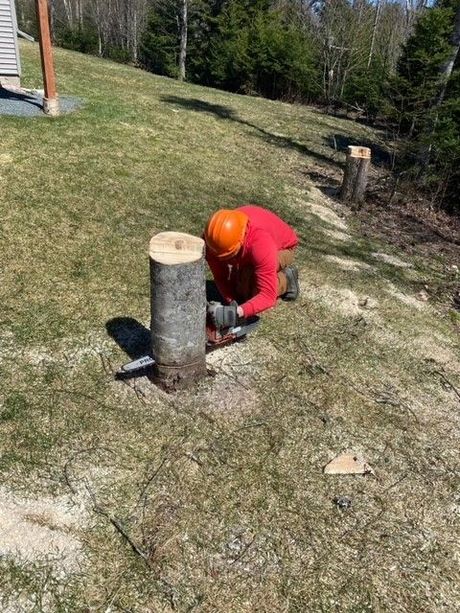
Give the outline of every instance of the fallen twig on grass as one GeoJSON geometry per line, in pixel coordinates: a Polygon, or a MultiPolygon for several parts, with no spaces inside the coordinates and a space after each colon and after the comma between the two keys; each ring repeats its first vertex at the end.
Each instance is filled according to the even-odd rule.
{"type": "Polygon", "coordinates": [[[138,501],[135,507],[136,509],[143,499],[145,501],[147,491],[149,487],[152,483],[161,470],[165,464],[168,458],[164,457],[157,468],[153,472],[149,477],[146,482],[138,498],[138,501]]]}
{"type": "Polygon", "coordinates": [[[394,394],[384,391],[384,392],[377,396],[374,396],[373,399],[377,404],[381,404],[397,408],[402,408],[407,410],[413,417],[416,422],[420,422],[416,414],[410,405],[400,399],[394,394]]]}
{"type": "Polygon", "coordinates": [[[119,520],[105,509],[99,505],[94,493],[90,487],[87,480],[85,478],[85,486],[93,504],[93,511],[97,514],[102,516],[109,520],[110,522],[118,532],[127,542],[135,553],[140,556],[149,567],[152,568],[151,562],[149,557],[130,536],[124,528],[119,520]]]}
{"type": "Polygon", "coordinates": [[[129,380],[123,379],[122,378],[122,382],[127,386],[134,391],[135,394],[137,399],[140,403],[144,405],[148,405],[148,402],[146,400],[146,395],[143,391],[138,388],[135,381],[131,384],[129,380]]]}
{"type": "Polygon", "coordinates": [[[126,531],[123,527],[121,523],[117,518],[101,507],[97,504],[93,506],[94,512],[107,518],[110,522],[129,544],[135,553],[139,555],[151,569],[151,564],[150,560],[148,556],[139,546],[126,531]]]}
{"type": "Polygon", "coordinates": [[[176,600],[175,587],[166,579],[158,575],[156,570],[150,557],[131,536],[125,529],[120,520],[103,507],[98,503],[94,493],[85,478],[85,485],[93,505],[93,511],[97,514],[107,519],[115,529],[129,545],[135,554],[139,556],[144,561],[148,568],[156,573],[156,580],[161,584],[173,610],[176,610],[176,600]]]}
{"type": "Polygon", "coordinates": [[[201,467],[205,464],[192,452],[188,452],[186,453],[185,454],[185,458],[186,457],[197,464],[201,467]]]}
{"type": "MultiPolygon", "coordinates": [[[[396,407],[401,407],[409,412],[417,423],[419,419],[411,407],[406,403],[398,399],[396,401],[388,397],[388,395],[383,395],[376,397],[374,393],[370,394],[367,390],[363,389],[352,381],[352,379],[339,374],[337,374],[335,380],[342,385],[355,391],[358,395],[367,400],[370,400],[378,404],[385,404],[396,407]]],[[[323,373],[330,377],[334,378],[334,371],[321,365],[307,347],[302,342],[302,344],[308,351],[315,361],[314,364],[309,365],[315,367],[323,373]]]]}
{"type": "Polygon", "coordinates": [[[254,536],[252,540],[247,544],[245,546],[242,550],[230,563],[230,565],[232,565],[243,558],[246,554],[257,538],[254,536]]]}
{"type": "Polygon", "coordinates": [[[361,525],[356,528],[351,528],[346,530],[340,534],[338,538],[341,540],[354,533],[358,532],[362,533],[373,524],[380,519],[381,516],[385,514],[385,509],[382,508],[380,511],[373,516],[366,522],[362,525],[361,525]]]}
{"type": "Polygon", "coordinates": [[[224,367],[224,366],[226,359],[224,358],[221,363],[219,368],[216,369],[216,373],[221,373],[234,381],[242,387],[247,391],[250,391],[250,387],[244,383],[238,378],[237,373],[236,375],[232,372],[224,367]]]}
{"type": "MultiPolygon", "coordinates": [[[[376,498],[376,502],[380,504],[381,508],[380,511],[373,516],[359,528],[359,532],[364,532],[367,528],[376,522],[381,516],[385,514],[386,510],[383,506],[382,501],[378,498],[376,498]]],[[[384,494],[390,490],[398,485],[407,478],[408,474],[406,473],[384,489],[381,494],[384,494]]],[[[354,532],[358,530],[351,528],[345,531],[341,534],[339,538],[342,539],[354,532]]]]}
{"type": "Polygon", "coordinates": [[[382,494],[387,492],[398,485],[408,477],[408,473],[406,473],[400,478],[385,488],[382,492],[382,494]]]}
{"type": "Polygon", "coordinates": [[[93,447],[82,449],[74,453],[65,463],[63,469],[64,478],[67,485],[73,494],[75,495],[78,493],[72,484],[69,473],[69,469],[72,464],[76,458],[86,453],[91,453],[97,451],[105,451],[111,454],[114,454],[114,451],[106,447],[99,447],[93,446],[93,447]]]}
{"type": "Polygon", "coordinates": [[[102,366],[103,369],[106,375],[110,376],[112,378],[115,374],[111,366],[110,360],[101,353],[98,353],[102,366]]]}
{"type": "Polygon", "coordinates": [[[434,372],[439,375],[441,379],[450,390],[453,391],[460,401],[460,392],[446,376],[442,371],[438,370],[434,372]]]}

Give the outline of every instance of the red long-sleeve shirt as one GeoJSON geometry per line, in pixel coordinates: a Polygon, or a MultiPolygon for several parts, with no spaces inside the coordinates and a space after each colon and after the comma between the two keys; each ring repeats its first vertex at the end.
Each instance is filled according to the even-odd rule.
{"type": "Polygon", "coordinates": [[[236,299],[235,284],[238,277],[238,271],[248,266],[254,269],[257,291],[256,295],[241,305],[245,317],[249,317],[272,307],[276,304],[278,283],[278,251],[295,247],[298,243],[297,235],[292,228],[275,214],[261,207],[249,205],[238,209],[246,214],[249,219],[243,246],[239,253],[234,257],[225,261],[220,260],[207,250],[206,258],[214,277],[217,286],[225,301],[230,302],[236,299]]]}

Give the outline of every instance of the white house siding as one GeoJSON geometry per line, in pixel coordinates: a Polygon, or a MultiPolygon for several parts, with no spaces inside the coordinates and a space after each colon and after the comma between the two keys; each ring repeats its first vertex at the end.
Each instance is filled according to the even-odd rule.
{"type": "Polygon", "coordinates": [[[0,80],[4,77],[19,77],[20,73],[20,64],[17,40],[17,24],[14,0],[0,0],[0,80]]]}

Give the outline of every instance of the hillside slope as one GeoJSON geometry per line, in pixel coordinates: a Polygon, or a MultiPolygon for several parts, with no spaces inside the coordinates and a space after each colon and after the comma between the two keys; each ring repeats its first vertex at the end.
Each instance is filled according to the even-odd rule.
{"type": "MultiPolygon", "coordinates": [[[[319,168],[339,168],[344,159],[336,143],[372,142],[379,136],[367,128],[300,106],[238,96],[170,80],[101,60],[57,49],[59,90],[85,100],[81,111],[55,120],[0,117],[0,199],[2,260],[0,351],[0,455],[2,486],[0,509],[1,596],[4,610],[178,611],[454,611],[459,600],[458,539],[458,438],[460,366],[455,320],[420,293],[433,274],[432,262],[403,254],[363,237],[350,214],[312,185],[310,178],[319,168]],[[245,344],[230,347],[209,356],[210,377],[191,392],[168,396],[142,378],[125,383],[114,381],[113,371],[145,348],[149,311],[147,244],[152,233],[167,229],[199,233],[212,209],[254,202],[277,211],[298,230],[301,241],[298,258],[302,284],[302,299],[267,312],[259,329],[245,344]],[[324,464],[345,449],[365,456],[376,476],[335,477],[322,474],[324,464]],[[332,501],[343,494],[353,499],[351,508],[341,511],[332,501]]],[[[39,85],[38,46],[22,45],[26,87],[39,85]]]]}

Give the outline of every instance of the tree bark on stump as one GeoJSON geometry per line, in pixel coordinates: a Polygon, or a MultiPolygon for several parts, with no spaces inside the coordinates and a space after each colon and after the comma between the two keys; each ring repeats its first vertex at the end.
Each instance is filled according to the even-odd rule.
{"type": "Polygon", "coordinates": [[[149,248],[151,289],[151,331],[152,353],[155,360],[154,373],[154,380],[170,392],[189,385],[206,374],[205,350],[206,346],[206,297],[204,267],[204,240],[187,234],[174,232],[162,232],[151,239],[149,248]]]}
{"type": "Polygon", "coordinates": [[[359,208],[363,201],[367,185],[368,175],[371,159],[371,151],[368,147],[349,146],[347,155],[346,166],[340,194],[340,199],[344,202],[352,205],[352,208],[359,208]]]}

